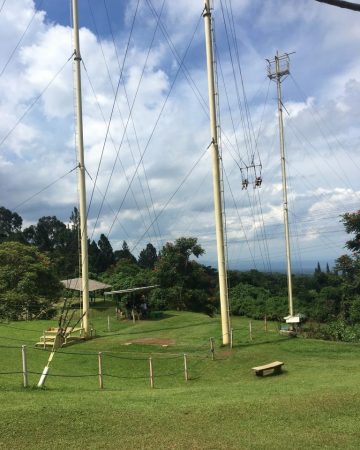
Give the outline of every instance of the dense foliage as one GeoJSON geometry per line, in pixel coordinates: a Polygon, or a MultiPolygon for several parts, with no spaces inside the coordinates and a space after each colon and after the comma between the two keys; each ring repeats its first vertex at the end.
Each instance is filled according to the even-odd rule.
{"type": "MultiPolygon", "coordinates": [[[[88,240],[90,277],[109,283],[115,290],[147,286],[158,286],[147,294],[147,302],[152,310],[171,309],[199,311],[212,315],[218,311],[218,275],[215,269],[200,264],[195,260],[205,252],[195,237],[181,237],[172,242],[168,242],[158,251],[150,242],[140,252],[138,258],[132,254],[127,242],[123,241],[121,249],[114,251],[107,237],[102,233],[98,242],[88,240]]],[[[360,321],[360,211],[343,215],[341,219],[350,237],[345,246],[353,253],[339,256],[332,271],[328,266],[323,270],[318,262],[313,273],[309,275],[293,274],[293,291],[295,312],[304,314],[311,322],[330,324],[328,329],[322,328],[321,335],[346,336],[358,335],[346,327],[355,327],[360,321]]],[[[22,218],[16,213],[1,207],[0,212],[0,242],[2,246],[12,244],[12,254],[16,249],[24,256],[28,250],[35,259],[41,257],[55,284],[57,279],[77,277],[79,272],[78,242],[79,230],[79,213],[75,207],[67,225],[54,216],[41,217],[36,224],[22,230],[22,218]]],[[[279,273],[265,273],[252,270],[244,272],[229,271],[229,299],[231,314],[259,319],[265,316],[270,320],[281,320],[288,313],[287,276],[279,273]]],[[[7,304],[11,303],[11,294],[18,299],[17,303],[28,304],[29,297],[22,293],[23,285],[18,278],[16,282],[2,283],[2,292],[7,288],[7,304]]],[[[33,278],[33,282],[43,289],[42,277],[33,278]]],[[[8,258],[2,264],[11,264],[12,260],[8,258]]],[[[19,315],[23,318],[26,307],[19,315]]],[[[49,299],[55,297],[50,291],[49,299]]],[[[24,282],[29,287],[29,278],[24,282]]]]}
{"type": "Polygon", "coordinates": [[[33,246],[29,246],[16,242],[5,242],[0,245],[0,317],[11,320],[30,319],[42,319],[52,317],[55,311],[54,304],[59,298],[62,288],[54,274],[52,266],[48,257],[33,246]]]}

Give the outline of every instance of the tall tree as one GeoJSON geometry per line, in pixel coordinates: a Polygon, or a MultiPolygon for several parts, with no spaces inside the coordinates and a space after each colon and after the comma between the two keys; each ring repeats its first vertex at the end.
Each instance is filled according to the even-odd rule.
{"type": "Polygon", "coordinates": [[[51,252],[66,245],[66,225],[54,216],[47,216],[39,219],[36,226],[32,225],[24,230],[24,234],[28,242],[38,247],[40,251],[44,251],[51,252]]]}
{"type": "Polygon", "coordinates": [[[56,272],[60,278],[69,278],[77,275],[79,266],[78,233],[79,233],[78,224],[76,217],[76,209],[75,207],[70,219],[70,224],[67,226],[55,216],[46,216],[39,219],[36,225],[32,225],[23,231],[24,237],[29,244],[34,245],[41,251],[48,253],[56,268],[56,272]]]}
{"type": "Polygon", "coordinates": [[[153,269],[156,261],[157,259],[157,252],[155,247],[150,243],[148,243],[146,247],[140,252],[138,260],[138,263],[140,267],[149,269],[153,269]]]}
{"type": "Polygon", "coordinates": [[[189,237],[181,237],[173,243],[168,242],[161,250],[158,259],[155,264],[155,271],[159,283],[162,289],[161,297],[166,298],[167,307],[207,312],[209,314],[213,314],[212,296],[207,289],[203,289],[202,284],[207,277],[206,270],[195,261],[191,259],[192,256],[198,257],[204,253],[204,249],[198,244],[196,238],[189,237]]]}
{"type": "Polygon", "coordinates": [[[22,224],[22,218],[15,212],[9,210],[4,207],[0,207],[0,243],[6,241],[11,240],[20,241],[23,239],[21,230],[22,224]]]}
{"type": "Polygon", "coordinates": [[[116,250],[114,253],[115,260],[116,262],[122,259],[126,259],[134,263],[137,263],[136,257],[132,254],[130,250],[126,241],[123,241],[122,248],[121,250],[116,250]]]}
{"type": "Polygon", "coordinates": [[[204,249],[197,243],[197,238],[188,237],[183,237],[176,239],[175,243],[166,243],[160,252],[158,260],[155,267],[158,272],[161,284],[165,287],[169,287],[174,285],[189,286],[189,282],[192,282],[191,277],[193,266],[191,265],[190,258],[192,256],[198,257],[204,253],[204,249]]]}
{"type": "Polygon", "coordinates": [[[88,240],[88,253],[89,273],[93,274],[91,275],[100,273],[101,271],[99,268],[100,252],[98,247],[95,241],[94,240],[90,242],[90,240],[88,240]]]}
{"type": "Polygon", "coordinates": [[[113,250],[111,245],[107,237],[103,234],[101,234],[98,242],[99,254],[99,260],[98,264],[99,270],[100,272],[104,272],[115,263],[115,259],[113,250]]]}
{"type": "Polygon", "coordinates": [[[321,267],[319,262],[318,262],[314,272],[316,273],[314,274],[318,274],[322,273],[321,267]]]}

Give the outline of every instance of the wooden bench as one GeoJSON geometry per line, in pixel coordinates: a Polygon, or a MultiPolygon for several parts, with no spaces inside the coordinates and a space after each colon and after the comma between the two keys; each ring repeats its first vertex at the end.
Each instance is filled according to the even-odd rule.
{"type": "Polygon", "coordinates": [[[282,367],[285,363],[278,361],[276,361],[262,366],[254,367],[251,369],[255,371],[256,376],[262,376],[264,375],[264,371],[272,371],[272,373],[277,374],[281,373],[282,371],[282,367]]]}

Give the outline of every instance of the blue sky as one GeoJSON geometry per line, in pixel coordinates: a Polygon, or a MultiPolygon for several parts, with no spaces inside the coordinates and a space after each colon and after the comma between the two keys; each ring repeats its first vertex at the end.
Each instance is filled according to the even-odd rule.
{"type": "MultiPolygon", "coordinates": [[[[281,180],[276,105],[276,86],[266,78],[266,58],[273,58],[276,52],[297,52],[291,56],[291,75],[283,83],[283,94],[293,260],[296,270],[305,270],[332,261],[344,252],[345,233],[339,219],[341,213],[358,209],[360,192],[359,169],[360,62],[356,55],[360,43],[359,14],[308,0],[215,0],[214,7],[220,104],[229,261],[231,267],[283,270],[285,249],[283,241],[281,180]],[[258,190],[241,190],[240,166],[249,162],[253,153],[256,163],[262,162],[263,186],[258,190]],[[238,103],[245,105],[244,93],[250,116],[242,116],[238,103]],[[244,87],[241,83],[237,55],[239,59],[244,87]]],[[[117,250],[125,238],[136,255],[150,241],[158,248],[182,235],[196,236],[205,249],[204,263],[216,264],[211,172],[211,163],[207,148],[209,139],[202,0],[164,1],[159,29],[156,19],[164,0],[79,0],[80,39],[84,65],[82,73],[84,117],[85,160],[88,172],[87,195],[89,202],[97,172],[98,176],[89,213],[89,235],[96,240],[104,232],[117,250]],[[106,131],[122,64],[123,75],[107,139],[106,131]],[[189,45],[184,63],[187,71],[179,70],[179,61],[189,45]],[[126,58],[123,62],[132,22],[137,11],[126,58]],[[135,172],[142,153],[144,161],[135,172]],[[148,49],[155,31],[155,37],[147,58],[148,49]]],[[[69,173],[76,165],[75,149],[72,70],[72,37],[69,0],[6,0],[0,14],[0,69],[5,67],[0,78],[0,171],[1,181],[0,204],[19,213],[27,227],[43,215],[56,215],[66,222],[77,201],[76,172],[69,173]],[[27,199],[61,177],[59,181],[31,199],[27,199]]],[[[255,175],[252,168],[248,173],[251,183],[255,175]]]]}

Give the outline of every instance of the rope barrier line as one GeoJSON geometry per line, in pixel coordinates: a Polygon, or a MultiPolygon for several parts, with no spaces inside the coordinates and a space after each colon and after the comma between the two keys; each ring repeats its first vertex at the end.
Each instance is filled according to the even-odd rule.
{"type": "Polygon", "coordinates": [[[3,328],[8,328],[15,329],[23,331],[29,331],[33,332],[40,333],[44,330],[40,329],[36,329],[38,330],[33,329],[23,328],[7,324],[0,322],[0,326],[5,327],[3,328]]]}
{"type": "MultiPolygon", "coordinates": [[[[148,359],[150,353],[152,355],[157,355],[155,359],[162,360],[167,360],[179,359],[183,357],[183,354],[169,355],[170,356],[165,355],[161,356],[161,353],[152,353],[154,352],[144,353],[144,358],[139,358],[120,356],[110,353],[112,352],[102,351],[102,353],[108,357],[116,359],[132,360],[137,361],[135,360],[143,361],[148,359]]],[[[89,356],[94,356],[98,354],[98,352],[70,352],[58,350],[57,349],[56,354],[63,355],[89,356]]],[[[32,350],[50,353],[53,351],[45,348],[34,347],[32,350]]],[[[136,353],[134,352],[123,352],[123,354],[132,353],[136,353]]],[[[22,348],[20,347],[13,347],[16,348],[22,348]]]]}
{"type": "MultiPolygon", "coordinates": [[[[89,373],[75,374],[55,373],[49,372],[46,376],[58,378],[78,378],[95,377],[99,376],[99,373],[89,373]]],[[[107,377],[121,379],[148,379],[148,375],[135,375],[133,376],[117,375],[110,373],[103,373],[101,377],[107,377]]],[[[43,372],[31,370],[21,371],[8,371],[0,372],[0,375],[17,375],[21,374],[42,376],[43,372]]],[[[156,378],[170,377],[179,375],[183,373],[183,367],[180,369],[162,373],[161,371],[156,373],[156,378]]],[[[205,361],[209,362],[210,360],[208,356],[202,357],[195,355],[187,355],[194,361],[196,361],[194,365],[191,369],[196,370],[201,363],[205,361]]],[[[129,358],[117,357],[110,354],[106,354],[112,358],[146,362],[149,358],[129,358]]],[[[183,358],[183,354],[165,358],[157,358],[158,361],[169,361],[183,358]]],[[[13,348],[20,349],[23,347],[9,346],[0,346],[0,348],[13,348]]],[[[94,353],[86,353],[86,356],[94,356],[98,355],[98,351],[94,353]]],[[[71,354],[79,354],[76,352],[71,352],[71,354]]]]}
{"type": "MultiPolygon", "coordinates": [[[[141,374],[146,372],[147,361],[155,361],[159,362],[159,366],[155,365],[155,378],[177,377],[184,372],[183,364],[176,362],[184,357],[184,352],[178,354],[174,353],[170,354],[156,353],[149,352],[140,357],[126,356],[126,354],[135,352],[122,352],[122,354],[111,352],[100,352],[96,351],[82,352],[70,352],[58,350],[57,352],[51,351],[51,353],[56,354],[82,356],[94,358],[102,354],[105,359],[111,360],[140,361],[144,366],[138,369],[136,374],[131,376],[105,372],[89,373],[73,374],[75,373],[57,373],[47,372],[46,376],[57,378],[92,378],[101,376],[101,383],[107,377],[122,380],[132,380],[140,379],[147,380],[150,376],[141,374]],[[170,366],[166,371],[166,361],[170,361],[170,366]]],[[[188,374],[193,373],[192,379],[199,378],[208,371],[212,363],[213,365],[214,345],[209,349],[208,344],[198,345],[197,350],[192,353],[186,353],[187,360],[191,362],[191,366],[186,368],[188,374]]],[[[26,352],[24,357],[24,349],[25,345],[20,346],[8,345],[0,345],[0,348],[4,348],[22,350],[23,364],[23,370],[9,371],[0,372],[0,375],[23,375],[24,379],[29,375],[44,376],[43,372],[26,369],[26,352]]],[[[229,360],[234,354],[222,354],[219,350],[219,360],[229,360]]],[[[120,366],[116,366],[108,367],[111,371],[121,371],[120,366]]],[[[37,348],[31,347],[31,350],[38,350],[49,353],[50,349],[37,348]]],[[[231,331],[244,331],[244,328],[236,328],[231,331]]],[[[155,380],[153,371],[151,375],[151,380],[155,380]]],[[[5,338],[12,340],[20,341],[20,339],[10,338],[5,338]]],[[[24,382],[24,387],[28,386],[28,381],[24,382]]]]}
{"type": "MultiPolygon", "coordinates": [[[[72,378],[91,377],[97,377],[98,375],[98,373],[94,374],[80,374],[72,375],[64,374],[56,374],[49,372],[48,371],[47,376],[68,378],[72,378]]],[[[38,375],[42,375],[43,373],[44,372],[27,371],[28,374],[38,375]]],[[[19,373],[24,373],[22,372],[16,372],[19,373]]]]}
{"type": "Polygon", "coordinates": [[[20,371],[15,371],[11,372],[0,372],[0,375],[4,375],[17,374],[21,374],[24,372],[20,371]]]}
{"type": "Polygon", "coordinates": [[[5,336],[1,336],[0,334],[0,339],[10,340],[14,341],[18,341],[23,343],[26,342],[24,343],[29,343],[33,344],[33,341],[21,339],[16,338],[12,338],[5,336]]]}
{"type": "Polygon", "coordinates": [[[121,379],[148,379],[148,376],[138,376],[128,377],[124,376],[116,375],[111,374],[103,373],[103,377],[107,377],[121,379]]]}
{"type": "MultiPolygon", "coordinates": [[[[135,361],[138,360],[144,361],[149,359],[147,355],[146,358],[128,358],[120,356],[117,356],[104,352],[102,353],[108,357],[116,359],[133,360],[135,361]]],[[[164,357],[159,356],[158,355],[157,360],[170,360],[179,359],[183,357],[182,353],[181,355],[172,356],[168,357],[162,356],[164,357]]],[[[154,354],[155,353],[151,353],[152,357],[154,354]]]]}
{"type": "Polygon", "coordinates": [[[17,349],[21,349],[21,345],[20,347],[18,346],[12,346],[0,345],[0,348],[10,348],[17,349]]]}

